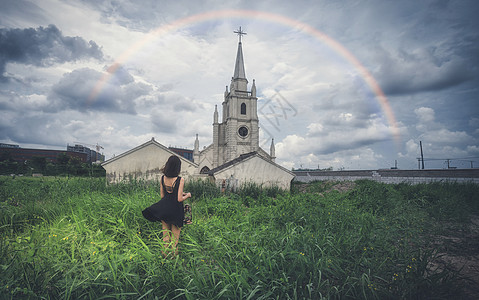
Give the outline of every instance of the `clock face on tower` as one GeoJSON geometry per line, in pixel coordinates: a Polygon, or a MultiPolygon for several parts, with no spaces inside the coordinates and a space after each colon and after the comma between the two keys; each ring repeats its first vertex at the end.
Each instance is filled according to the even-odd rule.
{"type": "Polygon", "coordinates": [[[238,134],[242,137],[246,137],[248,134],[248,128],[244,126],[241,126],[238,130],[238,134]]]}

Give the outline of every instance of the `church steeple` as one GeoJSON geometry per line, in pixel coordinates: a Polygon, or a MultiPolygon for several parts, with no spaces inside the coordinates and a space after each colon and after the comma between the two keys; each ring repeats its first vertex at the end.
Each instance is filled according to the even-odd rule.
{"type": "Polygon", "coordinates": [[[242,44],[243,43],[239,42],[238,47],[235,65],[234,74],[233,79],[246,79],[244,64],[244,62],[242,50],[242,44]]]}
{"type": "Polygon", "coordinates": [[[246,78],[245,72],[243,55],[242,48],[242,43],[241,41],[242,35],[247,35],[245,34],[247,33],[242,31],[241,26],[238,31],[233,32],[238,34],[239,38],[238,48],[236,57],[234,73],[232,80],[235,84],[235,89],[239,91],[247,91],[247,84],[248,82],[246,78]]]}
{"type": "Polygon", "coordinates": [[[196,138],[194,144],[193,157],[193,161],[198,164],[200,159],[199,143],[198,134],[196,134],[196,138]]]}
{"type": "Polygon", "coordinates": [[[211,170],[237,158],[241,155],[255,152],[259,155],[268,160],[274,162],[275,158],[275,145],[272,139],[269,154],[259,146],[259,129],[257,88],[255,80],[252,81],[251,90],[248,90],[248,82],[245,72],[245,62],[243,57],[242,42],[242,37],[247,34],[240,28],[233,32],[239,36],[234,71],[230,84],[225,86],[224,93],[224,99],[222,103],[222,118],[220,124],[218,108],[215,104],[213,116],[213,140],[212,145],[205,147],[200,153],[198,136],[195,141],[194,156],[194,162],[198,164],[202,174],[206,170],[211,170]]]}

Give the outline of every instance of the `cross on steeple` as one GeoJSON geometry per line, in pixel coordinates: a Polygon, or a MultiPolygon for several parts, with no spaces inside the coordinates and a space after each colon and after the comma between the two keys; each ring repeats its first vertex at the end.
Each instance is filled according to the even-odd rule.
{"type": "Polygon", "coordinates": [[[238,31],[234,31],[234,33],[236,33],[239,37],[239,43],[241,43],[241,41],[242,35],[246,35],[247,33],[243,31],[242,32],[241,26],[240,26],[238,31]]]}

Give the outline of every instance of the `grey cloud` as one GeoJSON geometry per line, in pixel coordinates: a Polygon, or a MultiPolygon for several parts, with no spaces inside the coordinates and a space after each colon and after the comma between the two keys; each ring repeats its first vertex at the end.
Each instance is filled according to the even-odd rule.
{"type": "Polygon", "coordinates": [[[180,112],[184,111],[189,112],[194,112],[198,110],[199,109],[204,109],[204,107],[202,103],[197,101],[193,99],[187,98],[181,97],[183,98],[178,98],[174,105],[175,110],[179,111],[180,112]]]}
{"type": "Polygon", "coordinates": [[[204,105],[199,101],[186,97],[180,93],[173,91],[168,91],[170,92],[163,93],[159,95],[157,103],[162,105],[166,105],[173,108],[175,112],[194,112],[200,109],[204,109],[204,105]]]}
{"type": "Polygon", "coordinates": [[[63,36],[62,32],[54,25],[49,25],[48,27],[44,27],[21,29],[0,29],[0,79],[5,80],[4,74],[6,64],[10,62],[40,66],[49,66],[55,63],[60,63],[87,58],[94,58],[102,61],[103,55],[100,47],[93,41],[88,42],[80,37],[75,37],[63,36]]]}
{"type": "Polygon", "coordinates": [[[163,133],[172,133],[176,132],[177,126],[176,122],[176,118],[170,113],[164,110],[156,110],[151,114],[150,118],[151,124],[152,122],[153,131],[163,133]]]}
{"type": "Polygon", "coordinates": [[[15,24],[19,20],[25,19],[34,22],[41,24],[47,22],[47,21],[44,15],[45,11],[37,5],[29,1],[23,0],[12,0],[8,1],[1,1],[0,4],[0,24],[7,27],[11,24],[15,24]]]}
{"type": "Polygon", "coordinates": [[[18,143],[52,145],[59,145],[64,144],[65,138],[64,132],[62,130],[63,124],[58,119],[58,118],[50,114],[40,114],[18,113],[12,112],[16,115],[8,121],[10,122],[0,122],[0,140],[10,140],[18,143]]]}
{"type": "Polygon", "coordinates": [[[370,146],[375,143],[380,142],[386,140],[383,138],[371,137],[367,138],[363,139],[354,140],[346,141],[337,141],[331,142],[317,149],[313,149],[312,153],[319,156],[322,155],[326,155],[334,153],[345,150],[354,151],[354,149],[358,149],[365,146],[370,146]]]}
{"type": "Polygon", "coordinates": [[[377,112],[377,108],[371,105],[372,102],[375,106],[376,104],[375,96],[369,90],[365,83],[358,81],[350,80],[337,85],[332,86],[329,90],[322,94],[319,94],[318,100],[312,104],[312,110],[322,118],[321,121],[336,122],[336,116],[342,113],[352,113],[356,120],[361,120],[365,121],[369,119],[371,114],[377,112]]]}
{"type": "Polygon", "coordinates": [[[322,141],[311,151],[316,155],[330,154],[338,151],[347,150],[353,150],[365,146],[371,146],[376,143],[391,140],[389,132],[380,130],[376,130],[369,128],[362,128],[358,129],[352,128],[345,128],[341,130],[337,129],[323,136],[315,137],[322,141]]]}
{"type": "Polygon", "coordinates": [[[184,101],[180,102],[179,102],[174,105],[175,110],[180,111],[185,111],[194,112],[195,110],[193,105],[190,104],[192,103],[188,103],[184,101]]]}
{"type": "Polygon", "coordinates": [[[134,81],[134,79],[132,75],[126,69],[122,67],[118,67],[115,71],[113,76],[110,79],[111,84],[122,85],[128,84],[134,81]]]}
{"type": "Polygon", "coordinates": [[[455,55],[444,58],[437,49],[418,49],[415,51],[407,51],[403,49],[397,53],[393,54],[383,49],[378,50],[378,55],[380,62],[380,67],[374,77],[380,81],[381,87],[386,94],[391,95],[411,94],[428,91],[436,91],[443,90],[461,84],[474,78],[475,72],[467,62],[466,60],[455,55]]]}
{"type": "MultiPolygon", "coordinates": [[[[109,21],[113,20],[118,24],[127,28],[140,31],[148,31],[164,24],[164,23],[171,22],[179,18],[204,11],[208,4],[195,1],[168,1],[146,0],[142,1],[140,6],[137,1],[132,0],[120,1],[108,1],[82,0],[82,2],[101,12],[105,20],[109,21]]],[[[214,2],[215,9],[219,9],[228,7],[231,8],[229,4],[223,1],[214,2]]]]}
{"type": "Polygon", "coordinates": [[[136,83],[126,70],[119,69],[109,80],[103,84],[101,90],[96,97],[91,98],[92,91],[96,88],[103,75],[99,72],[88,68],[83,68],[64,75],[60,81],[52,87],[52,91],[48,97],[51,102],[48,109],[50,111],[59,111],[69,109],[84,111],[95,111],[116,112],[132,114],[136,114],[135,105],[135,99],[147,94],[151,91],[150,87],[142,83],[136,83]]]}
{"type": "MultiPolygon", "coordinates": [[[[477,1],[445,1],[438,5],[439,2],[419,3],[403,6],[408,9],[403,14],[395,13],[396,27],[388,29],[390,36],[386,37],[376,44],[381,44],[375,50],[371,51],[375,65],[380,67],[374,71],[374,77],[380,82],[383,89],[388,95],[403,95],[434,91],[440,91],[469,82],[477,81],[479,74],[477,67],[479,60],[479,34],[477,30],[479,23],[476,12],[479,7],[477,1]]],[[[402,7],[404,2],[397,2],[402,7]]]]}

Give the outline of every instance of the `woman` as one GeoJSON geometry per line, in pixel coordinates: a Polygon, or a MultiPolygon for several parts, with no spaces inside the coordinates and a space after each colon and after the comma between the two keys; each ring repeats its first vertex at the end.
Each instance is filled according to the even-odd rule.
{"type": "Polygon", "coordinates": [[[160,188],[161,200],[142,211],[144,217],[150,221],[161,221],[163,232],[163,239],[165,250],[162,255],[166,256],[169,246],[172,246],[172,250],[177,254],[177,246],[181,229],[183,225],[184,217],[183,201],[191,197],[191,193],[183,193],[184,183],[184,179],[178,176],[181,169],[181,161],[176,155],[171,155],[162,170],[164,175],[161,177],[160,188]]]}

